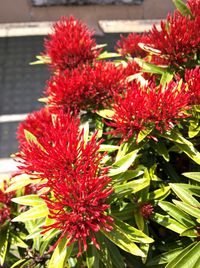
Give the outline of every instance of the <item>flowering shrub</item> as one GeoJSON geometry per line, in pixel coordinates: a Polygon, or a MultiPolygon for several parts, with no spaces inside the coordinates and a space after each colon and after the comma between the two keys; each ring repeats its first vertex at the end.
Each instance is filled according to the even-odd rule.
{"type": "Polygon", "coordinates": [[[105,267],[114,268],[137,267],[196,268],[200,267],[199,249],[200,221],[200,171],[200,132],[199,122],[200,108],[200,68],[200,41],[199,36],[200,0],[189,0],[186,5],[182,0],[174,0],[177,10],[161,23],[161,31],[154,26],[151,31],[140,35],[132,33],[125,37],[121,36],[115,48],[118,53],[111,53],[101,50],[92,37],[93,33],[81,22],[72,17],[68,18],[63,17],[53,26],[53,31],[45,41],[45,50],[38,58],[40,63],[49,64],[52,75],[45,88],[43,99],[45,106],[40,110],[29,114],[26,120],[19,125],[17,135],[19,142],[19,151],[12,156],[18,164],[18,170],[9,181],[0,183],[0,265],[6,265],[10,267],[46,267],[50,268],[81,267],[105,267]]]}

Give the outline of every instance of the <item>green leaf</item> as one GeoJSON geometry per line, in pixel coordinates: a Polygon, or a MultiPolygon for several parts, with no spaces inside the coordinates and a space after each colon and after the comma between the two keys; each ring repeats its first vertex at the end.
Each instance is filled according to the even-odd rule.
{"type": "Polygon", "coordinates": [[[83,130],[83,134],[84,132],[83,137],[84,144],[87,144],[89,135],[89,122],[88,121],[86,122],[80,126],[80,129],[83,130]]]}
{"type": "Polygon", "coordinates": [[[126,220],[131,219],[133,214],[134,214],[135,206],[134,204],[128,203],[123,209],[119,210],[112,210],[112,215],[113,215],[121,220],[126,220]]]}
{"type": "Polygon", "coordinates": [[[141,250],[135,243],[135,242],[140,243],[152,243],[154,240],[146,235],[141,231],[123,222],[116,218],[114,218],[115,222],[113,225],[113,229],[109,232],[107,232],[103,230],[101,230],[102,233],[115,244],[124,250],[134,255],[138,256],[145,257],[145,255],[141,250]]]}
{"type": "Polygon", "coordinates": [[[154,126],[150,126],[152,127],[148,127],[145,129],[140,131],[137,137],[137,143],[139,143],[143,140],[151,133],[154,128],[154,126]]]}
{"type": "Polygon", "coordinates": [[[48,268],[56,268],[54,267],[61,268],[65,268],[65,262],[70,256],[73,248],[73,244],[72,244],[69,246],[67,246],[68,240],[64,237],[65,238],[61,239],[54,251],[52,256],[48,265],[48,268]]]}
{"type": "Polygon", "coordinates": [[[21,265],[25,263],[26,262],[28,261],[25,259],[21,259],[15,263],[11,266],[11,268],[20,267],[21,268],[21,265]],[[19,265],[20,265],[20,266],[19,267],[19,265]]]}
{"type": "Polygon", "coordinates": [[[18,236],[12,233],[11,234],[11,235],[14,245],[19,247],[22,248],[28,248],[28,245],[18,236]]]}
{"type": "Polygon", "coordinates": [[[163,85],[164,85],[170,82],[173,78],[173,74],[166,71],[166,72],[163,73],[161,79],[160,83],[163,85]]]}
{"type": "Polygon", "coordinates": [[[161,201],[157,203],[159,204],[158,205],[167,213],[182,224],[183,225],[187,227],[188,226],[194,226],[195,224],[194,220],[186,213],[179,209],[173,204],[169,202],[165,201],[161,201]]]}
{"type": "Polygon", "coordinates": [[[114,267],[119,268],[124,268],[126,267],[122,256],[120,253],[120,252],[117,246],[109,240],[106,237],[105,240],[106,245],[108,248],[112,261],[114,267]]]}
{"type": "Polygon", "coordinates": [[[149,181],[145,178],[140,178],[142,179],[135,180],[119,185],[113,185],[115,192],[118,198],[123,197],[123,196],[138,192],[145,188],[149,186],[149,181]]]}
{"type": "Polygon", "coordinates": [[[195,119],[191,119],[190,122],[189,128],[188,130],[188,134],[189,138],[192,138],[196,136],[196,134],[197,136],[200,130],[199,123],[199,118],[193,118],[195,119]]]}
{"type": "Polygon", "coordinates": [[[154,150],[168,162],[170,159],[170,157],[167,149],[164,143],[164,142],[159,141],[155,143],[151,143],[151,148],[152,146],[154,150]]]}
{"type": "Polygon", "coordinates": [[[197,218],[200,218],[200,212],[199,207],[195,207],[193,206],[180,201],[174,200],[173,201],[173,202],[176,206],[184,211],[190,215],[197,218]]]}
{"type": "Polygon", "coordinates": [[[151,215],[151,219],[158,223],[159,224],[175,232],[180,234],[181,233],[186,229],[185,226],[184,226],[175,220],[170,218],[168,215],[162,215],[158,213],[153,213],[155,214],[151,215]]]}
{"type": "Polygon", "coordinates": [[[2,226],[0,226],[0,265],[3,266],[5,259],[8,247],[9,236],[10,230],[10,224],[5,224],[2,226]]]}
{"type": "Polygon", "coordinates": [[[198,268],[196,265],[197,262],[199,262],[200,256],[199,257],[200,247],[200,242],[199,242],[195,244],[194,245],[191,249],[191,245],[186,248],[177,256],[165,267],[167,268],[198,268]]]}
{"type": "Polygon", "coordinates": [[[106,51],[102,53],[97,57],[97,60],[101,60],[110,58],[121,57],[121,55],[117,53],[109,52],[106,51]]]}
{"type": "Polygon", "coordinates": [[[148,196],[148,200],[159,200],[164,198],[170,194],[170,186],[166,186],[149,193],[148,196]]]}
{"type": "Polygon", "coordinates": [[[196,238],[197,236],[197,232],[194,228],[194,227],[194,226],[187,229],[183,232],[179,235],[181,236],[184,236],[196,238]]]}
{"type": "Polygon", "coordinates": [[[134,59],[139,65],[142,68],[143,72],[151,73],[156,74],[160,74],[162,75],[167,71],[163,68],[159,67],[156,65],[149,63],[145,62],[143,59],[137,58],[135,59],[134,59]]]}
{"type": "Polygon", "coordinates": [[[144,174],[143,166],[138,166],[138,168],[134,170],[130,170],[130,169],[113,177],[112,180],[115,183],[121,183],[128,180],[138,177],[144,174]]]}
{"type": "MultiPolygon", "coordinates": [[[[97,250],[93,245],[89,245],[86,253],[86,258],[87,268],[99,268],[99,254],[97,250]]],[[[107,266],[105,267],[112,268],[112,261],[110,266],[110,264],[107,260],[106,256],[104,255],[104,260],[101,259],[101,261],[107,266]]],[[[103,250],[104,250],[104,254],[108,254],[107,253],[105,250],[105,247],[100,248],[103,250]]]]}
{"type": "Polygon", "coordinates": [[[200,172],[188,172],[181,174],[184,175],[186,177],[196,181],[200,182],[200,172]]]}
{"type": "Polygon", "coordinates": [[[194,18],[193,13],[192,15],[191,11],[182,0],[173,0],[173,2],[177,8],[183,16],[191,16],[189,17],[194,18]]]}
{"type": "Polygon", "coordinates": [[[24,129],[24,131],[25,137],[28,142],[32,142],[36,144],[38,147],[44,151],[45,151],[45,150],[42,145],[38,142],[37,138],[30,132],[28,130],[24,129]]]}
{"type": "Polygon", "coordinates": [[[130,167],[135,160],[138,155],[137,155],[139,150],[135,150],[131,152],[124,156],[113,164],[112,168],[109,171],[109,176],[113,176],[124,172],[130,167]]]}
{"type": "Polygon", "coordinates": [[[149,266],[154,266],[168,263],[174,259],[176,257],[182,252],[182,251],[181,247],[180,249],[176,249],[168,252],[165,252],[157,256],[150,260],[147,264],[149,266]]]}
{"type": "Polygon", "coordinates": [[[137,211],[135,211],[134,214],[136,224],[138,228],[142,231],[144,230],[144,219],[142,215],[141,215],[139,210],[137,211]]]}
{"type": "MultiPolygon", "coordinates": [[[[196,207],[200,206],[200,203],[193,197],[192,196],[191,191],[187,189],[186,190],[183,186],[184,184],[175,183],[171,183],[169,184],[171,188],[182,201],[192,206],[198,206],[196,207]]],[[[187,185],[190,187],[193,187],[191,186],[187,185]]]]}
{"type": "Polygon", "coordinates": [[[29,175],[23,174],[12,178],[11,181],[11,185],[6,189],[6,193],[11,192],[16,190],[21,189],[26,186],[30,184],[35,184],[41,181],[39,180],[33,180],[29,178],[31,177],[27,176],[29,175]]]}
{"type": "Polygon", "coordinates": [[[42,55],[44,56],[39,55],[35,57],[37,58],[37,60],[33,62],[29,63],[30,65],[45,64],[50,64],[51,62],[51,58],[48,56],[42,55]]]}
{"type": "Polygon", "coordinates": [[[27,211],[22,213],[18,216],[13,219],[12,218],[12,222],[22,221],[23,222],[32,220],[40,218],[45,217],[47,216],[49,212],[47,207],[46,204],[41,205],[37,206],[36,206],[32,208],[27,211]]]}
{"type": "Polygon", "coordinates": [[[28,195],[19,197],[16,198],[12,198],[11,200],[16,203],[19,204],[29,206],[36,206],[45,204],[44,200],[37,195],[28,195]]]}
{"type": "Polygon", "coordinates": [[[112,119],[112,118],[115,113],[115,111],[107,109],[103,109],[103,110],[96,111],[97,114],[104,118],[108,119],[112,119]]]}
{"type": "Polygon", "coordinates": [[[101,151],[105,152],[103,151],[112,152],[119,149],[119,146],[112,145],[102,144],[101,144],[99,149],[100,153],[101,151]]]}
{"type": "Polygon", "coordinates": [[[200,164],[200,154],[194,147],[192,143],[184,138],[177,130],[174,130],[169,133],[162,134],[158,134],[163,137],[176,143],[177,147],[186,154],[195,162],[198,164],[200,164]]]}

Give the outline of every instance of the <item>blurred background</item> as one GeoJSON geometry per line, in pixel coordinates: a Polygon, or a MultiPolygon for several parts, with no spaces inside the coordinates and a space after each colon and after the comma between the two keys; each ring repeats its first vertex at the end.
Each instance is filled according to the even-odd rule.
{"type": "Polygon", "coordinates": [[[30,66],[29,63],[35,60],[35,55],[40,54],[43,50],[43,42],[46,35],[50,32],[52,23],[57,20],[62,16],[68,16],[73,15],[77,18],[83,20],[90,28],[95,30],[95,36],[98,44],[108,43],[107,50],[112,51],[115,44],[121,34],[127,34],[131,32],[142,32],[149,29],[153,23],[158,23],[160,19],[165,18],[168,12],[173,12],[174,6],[171,0],[77,0],[1,0],[0,3],[0,174],[5,174],[11,172],[15,169],[15,165],[9,158],[11,154],[17,151],[18,145],[16,139],[16,133],[17,127],[20,121],[24,120],[27,114],[38,109],[43,105],[36,100],[42,96],[46,81],[49,77],[48,67],[41,65],[30,66]]]}

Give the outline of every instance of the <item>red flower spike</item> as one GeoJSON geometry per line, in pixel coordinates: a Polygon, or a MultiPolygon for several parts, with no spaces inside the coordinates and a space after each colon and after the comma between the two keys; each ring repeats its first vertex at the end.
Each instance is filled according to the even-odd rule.
{"type": "Polygon", "coordinates": [[[121,35],[120,37],[122,38],[117,42],[117,45],[115,49],[123,56],[125,56],[128,54],[129,54],[133,57],[139,57],[144,58],[147,54],[147,52],[146,52],[138,46],[138,43],[141,43],[148,44],[148,36],[146,33],[142,34],[132,33],[125,37],[121,35]]]}
{"type": "Polygon", "coordinates": [[[183,111],[189,109],[189,93],[185,91],[185,84],[179,84],[174,82],[170,82],[167,86],[163,87],[161,84],[158,88],[152,85],[141,87],[139,84],[133,83],[131,87],[122,96],[115,94],[115,103],[113,109],[115,112],[111,122],[107,123],[110,126],[114,127],[114,130],[110,131],[110,133],[116,135],[121,134],[123,139],[126,140],[133,136],[137,136],[140,131],[145,129],[149,127],[155,127],[158,131],[163,132],[171,129],[175,123],[177,123],[180,119],[188,117],[183,111]]]}
{"type": "Polygon", "coordinates": [[[48,103],[50,108],[53,113],[62,108],[64,111],[73,110],[89,110],[102,108],[102,104],[110,102],[112,98],[114,92],[123,92],[125,84],[125,78],[123,66],[121,65],[117,67],[111,62],[96,62],[93,66],[85,65],[84,68],[78,68],[71,71],[67,70],[63,73],[53,76],[49,82],[46,90],[46,94],[48,97],[48,103]]]}
{"type": "Polygon", "coordinates": [[[36,178],[47,179],[41,187],[49,187],[50,190],[41,196],[45,201],[49,209],[49,218],[54,219],[54,224],[44,227],[44,232],[54,228],[63,231],[57,243],[65,236],[69,240],[68,244],[78,241],[79,249],[79,256],[87,247],[87,242],[89,238],[97,248],[99,247],[95,238],[95,233],[102,229],[108,232],[112,229],[112,218],[105,213],[110,204],[106,204],[106,200],[112,192],[112,188],[109,185],[111,179],[107,176],[108,168],[101,168],[101,160],[103,155],[98,152],[100,144],[96,140],[96,134],[92,136],[89,142],[85,145],[84,138],[84,133],[79,128],[79,120],[69,114],[63,114],[61,111],[55,118],[48,123],[46,135],[40,138],[40,146],[33,142],[21,143],[21,151],[18,155],[18,160],[21,164],[19,168],[24,172],[30,174],[31,177],[36,178]]]}
{"type": "Polygon", "coordinates": [[[182,16],[179,12],[175,11],[174,15],[168,15],[166,22],[162,21],[160,25],[161,27],[161,31],[154,26],[150,32],[148,38],[149,36],[149,44],[152,48],[157,49],[161,52],[162,57],[154,56],[152,60],[154,62],[158,62],[162,63],[162,60],[166,64],[167,61],[169,65],[179,66],[182,65],[187,64],[187,62],[194,59],[195,54],[200,48],[200,38],[199,34],[200,30],[200,21],[199,16],[193,19],[188,16],[182,16]]]}
{"type": "Polygon", "coordinates": [[[196,67],[195,69],[190,70],[186,70],[185,75],[185,82],[187,83],[188,87],[188,91],[190,95],[190,104],[195,105],[196,105],[200,104],[200,82],[199,84],[200,78],[200,67],[196,67]]]}
{"type": "Polygon", "coordinates": [[[70,18],[61,17],[60,21],[59,21],[53,25],[53,33],[48,36],[48,39],[45,40],[45,54],[51,58],[51,66],[54,70],[58,70],[63,71],[67,69],[73,69],[80,65],[84,64],[87,62],[91,62],[100,54],[100,50],[95,49],[96,43],[94,39],[92,39],[93,32],[90,31],[85,24],[71,16],[70,18]]]}
{"type": "Polygon", "coordinates": [[[47,131],[48,131],[48,125],[51,124],[52,116],[52,114],[50,114],[47,108],[42,108],[41,110],[34,112],[33,112],[26,117],[25,121],[24,121],[19,124],[17,132],[17,137],[20,143],[27,142],[25,135],[24,130],[26,130],[30,132],[35,136],[37,137],[38,141],[45,136],[47,131]]]}
{"type": "Polygon", "coordinates": [[[200,16],[200,0],[188,0],[187,3],[188,8],[190,9],[193,15],[193,16],[198,17],[200,16]]]}

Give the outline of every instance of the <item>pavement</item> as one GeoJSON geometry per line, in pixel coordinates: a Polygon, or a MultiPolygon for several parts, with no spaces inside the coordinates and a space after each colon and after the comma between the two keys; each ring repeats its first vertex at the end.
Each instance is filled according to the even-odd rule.
{"type": "MultiPolygon", "coordinates": [[[[43,105],[37,101],[42,96],[46,81],[50,75],[47,66],[43,65],[29,65],[29,63],[35,60],[35,55],[37,55],[43,51],[43,43],[45,36],[51,25],[47,23],[44,23],[43,27],[34,26],[34,22],[30,28],[30,22],[29,25],[23,25],[9,24],[4,25],[0,24],[0,106],[0,175],[9,173],[15,170],[16,166],[11,158],[9,159],[10,155],[18,150],[18,144],[16,138],[16,133],[19,122],[23,120],[26,116],[26,114],[39,109],[43,105]],[[24,29],[25,34],[22,34],[22,29],[24,29]],[[30,29],[26,31],[27,28],[30,29]]],[[[107,51],[112,51],[116,42],[119,38],[120,34],[119,32],[111,33],[111,26],[116,28],[116,22],[111,23],[104,21],[104,24],[102,21],[102,28],[105,33],[95,36],[98,44],[108,43],[107,51]],[[109,25],[108,30],[106,34],[106,25],[109,25]]],[[[144,23],[144,30],[149,26],[144,23]]],[[[120,27],[126,32],[126,27],[120,27]]]]}

